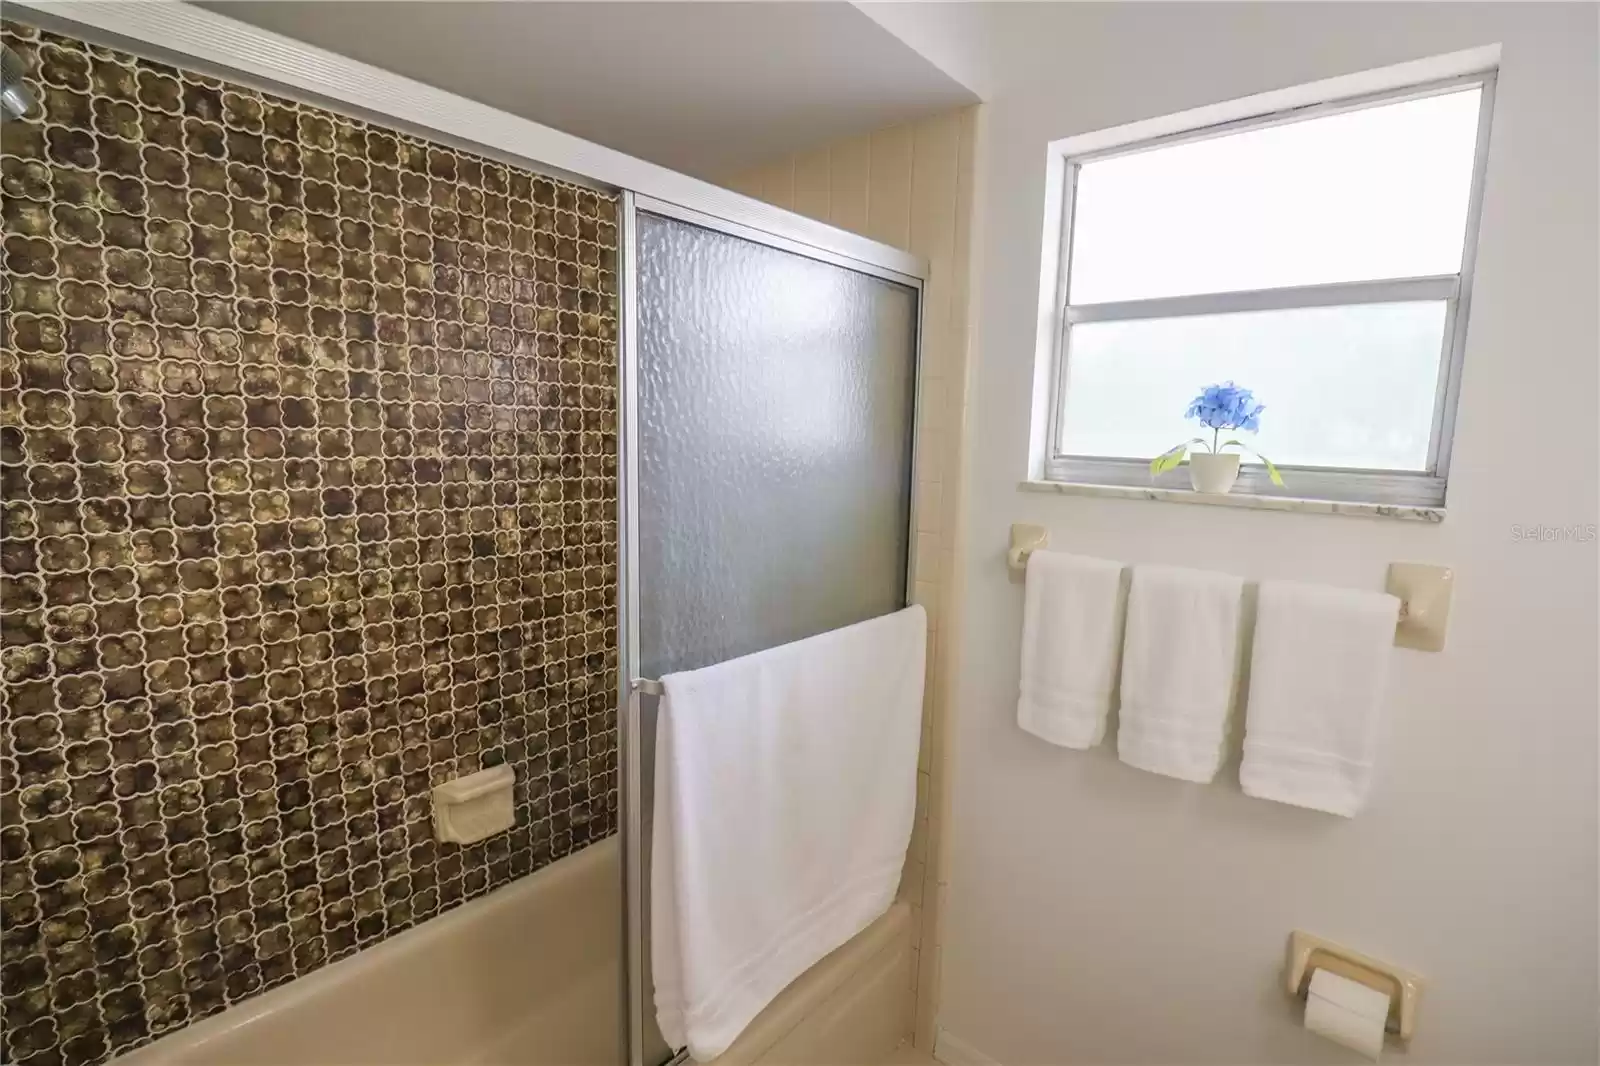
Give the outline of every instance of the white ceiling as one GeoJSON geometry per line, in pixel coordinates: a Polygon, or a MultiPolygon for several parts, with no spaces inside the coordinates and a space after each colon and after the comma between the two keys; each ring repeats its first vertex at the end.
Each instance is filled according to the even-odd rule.
{"type": "Polygon", "coordinates": [[[974,94],[856,7],[845,2],[469,2],[465,0],[228,0],[203,6],[686,173],[714,179],[783,154],[975,102],[974,94]]]}

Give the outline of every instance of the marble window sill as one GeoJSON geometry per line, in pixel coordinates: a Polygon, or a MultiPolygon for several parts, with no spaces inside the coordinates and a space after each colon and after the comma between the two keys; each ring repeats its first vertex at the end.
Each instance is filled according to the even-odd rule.
{"type": "Polygon", "coordinates": [[[1269,511],[1346,515],[1438,523],[1444,520],[1446,509],[1442,507],[1343,501],[1260,495],[1248,493],[1208,494],[1175,488],[1106,485],[1057,481],[1027,480],[1020,483],[1020,489],[1033,492],[1170,502],[1269,511]]]}

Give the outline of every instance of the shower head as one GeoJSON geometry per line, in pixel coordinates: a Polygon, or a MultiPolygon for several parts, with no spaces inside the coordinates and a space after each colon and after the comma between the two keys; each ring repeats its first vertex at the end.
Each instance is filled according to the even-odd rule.
{"type": "Polygon", "coordinates": [[[8,47],[0,44],[0,107],[6,118],[27,118],[35,116],[39,110],[37,102],[25,83],[25,67],[21,59],[8,47]]]}

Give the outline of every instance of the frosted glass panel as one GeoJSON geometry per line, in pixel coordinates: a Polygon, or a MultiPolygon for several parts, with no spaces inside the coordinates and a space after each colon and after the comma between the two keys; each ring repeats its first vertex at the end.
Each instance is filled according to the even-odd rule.
{"type": "Polygon", "coordinates": [[[1239,435],[1278,464],[1420,471],[1426,469],[1446,313],[1444,302],[1415,302],[1283,310],[1078,324],[1070,330],[1061,451],[1071,455],[1148,458],[1199,434],[1199,426],[1182,418],[1187,405],[1204,386],[1230,379],[1250,388],[1265,406],[1260,433],[1239,435]]]}
{"type": "Polygon", "coordinates": [[[1190,142],[1082,164],[1076,177],[1069,302],[1075,304],[1350,281],[1457,273],[1461,268],[1481,90],[1472,89],[1190,142]]]}
{"type": "Polygon", "coordinates": [[[640,213],[638,222],[640,631],[641,667],[646,676],[707,665],[897,610],[905,602],[915,361],[916,293],[901,285],[671,219],[640,213]]]}

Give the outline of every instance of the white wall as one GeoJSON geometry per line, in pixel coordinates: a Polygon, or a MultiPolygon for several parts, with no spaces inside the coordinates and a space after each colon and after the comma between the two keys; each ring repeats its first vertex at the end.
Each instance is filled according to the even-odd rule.
{"type": "Polygon", "coordinates": [[[986,38],[991,23],[984,3],[945,2],[912,4],[899,0],[852,0],[854,6],[931,61],[946,73],[984,99],[990,96],[993,74],[990,66],[994,53],[986,38]]]}
{"type": "Polygon", "coordinates": [[[1595,523],[1597,356],[1597,189],[1597,8],[1587,5],[1456,4],[1038,5],[993,10],[993,90],[979,162],[979,258],[963,556],[967,608],[958,622],[960,683],[953,727],[952,861],[943,948],[943,1028],[1008,1066],[1038,1063],[1308,1063],[1349,1061],[1349,1055],[1301,1031],[1278,978],[1289,931],[1300,926],[1418,970],[1430,978],[1410,1061],[1435,1063],[1597,1061],[1597,545],[1514,543],[1513,523],[1595,523]],[[1046,142],[1057,138],[1287,86],[1495,42],[1504,44],[1448,518],[1442,525],[1024,493],[1046,142]],[[1391,559],[1450,563],[1459,575],[1449,646],[1441,655],[1397,651],[1389,700],[1393,732],[1373,802],[1354,822],[1249,799],[1238,791],[1235,761],[1211,786],[1188,785],[1121,766],[1110,743],[1089,754],[1053,749],[1014,727],[1021,589],[1007,583],[1002,554],[1009,523],[1044,522],[1057,549],[1378,590],[1391,559]]]}

